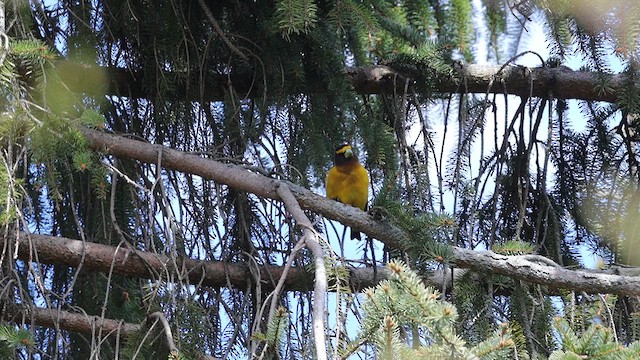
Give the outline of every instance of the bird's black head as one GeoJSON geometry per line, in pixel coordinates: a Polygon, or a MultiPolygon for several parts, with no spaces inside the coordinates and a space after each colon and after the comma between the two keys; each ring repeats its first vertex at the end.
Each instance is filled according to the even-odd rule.
{"type": "Polygon", "coordinates": [[[334,159],[336,165],[343,165],[358,161],[357,157],[353,151],[351,145],[347,143],[344,143],[336,147],[334,159]]]}

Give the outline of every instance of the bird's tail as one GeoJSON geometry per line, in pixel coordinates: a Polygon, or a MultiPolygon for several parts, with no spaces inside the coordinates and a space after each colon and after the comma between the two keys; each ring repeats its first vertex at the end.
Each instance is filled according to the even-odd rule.
{"type": "Polygon", "coordinates": [[[354,239],[361,240],[361,233],[359,231],[355,230],[352,228],[350,228],[351,237],[352,241],[354,239]]]}

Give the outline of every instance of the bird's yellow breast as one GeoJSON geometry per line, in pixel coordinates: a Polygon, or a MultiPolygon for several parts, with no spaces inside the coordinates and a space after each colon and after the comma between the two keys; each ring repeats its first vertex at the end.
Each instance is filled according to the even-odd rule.
{"type": "Polygon", "coordinates": [[[330,169],[327,175],[326,184],[326,189],[327,197],[359,208],[365,211],[368,197],[368,190],[369,180],[367,171],[360,163],[339,166],[335,166],[330,169]]]}

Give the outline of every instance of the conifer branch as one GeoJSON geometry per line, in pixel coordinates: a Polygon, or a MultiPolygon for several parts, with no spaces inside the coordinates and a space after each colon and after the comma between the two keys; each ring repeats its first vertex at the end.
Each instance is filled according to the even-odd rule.
{"type": "MultiPolygon", "coordinates": [[[[32,307],[28,307],[12,304],[4,304],[3,311],[3,319],[17,324],[21,324],[23,319],[27,319],[35,325],[48,328],[54,328],[79,333],[90,334],[100,331],[107,335],[104,337],[117,337],[125,341],[143,328],[140,324],[128,323],[121,320],[108,319],[60,310],[32,307]]],[[[167,336],[171,333],[169,325],[163,313],[151,313],[148,318],[150,319],[157,318],[162,322],[165,327],[165,332],[169,329],[167,336]],[[159,314],[163,315],[159,319],[159,314]]],[[[178,350],[173,343],[173,339],[166,338],[169,343],[169,348],[177,352],[178,350]]],[[[216,358],[202,353],[198,359],[217,360],[216,358]]]]}
{"type": "MultiPolygon", "coordinates": [[[[433,83],[428,84],[431,92],[446,93],[507,93],[513,95],[547,98],[550,92],[558,99],[573,99],[615,102],[619,93],[625,86],[625,74],[604,75],[588,71],[575,71],[565,67],[552,68],[548,67],[529,68],[515,65],[506,66],[469,64],[464,66],[452,67],[450,76],[438,75],[433,83]]],[[[144,74],[120,68],[91,66],[64,61],[54,63],[60,77],[72,92],[103,95],[124,96],[138,98],[153,98],[157,95],[144,86],[144,74]],[[98,72],[105,72],[110,84],[96,83],[90,75],[98,72]]],[[[165,77],[178,79],[172,92],[162,95],[181,101],[214,101],[223,99],[230,86],[237,92],[248,97],[263,96],[262,79],[257,79],[253,73],[207,74],[206,78],[190,78],[187,74],[171,73],[165,77]]],[[[355,92],[361,94],[403,94],[406,81],[410,84],[408,91],[419,92],[427,86],[415,80],[426,77],[420,68],[399,71],[389,66],[381,65],[351,67],[344,69],[345,75],[352,85],[355,92]]],[[[27,83],[34,84],[36,79],[25,69],[18,69],[22,77],[27,83]]]]}
{"type": "MultiPolygon", "coordinates": [[[[116,251],[116,247],[70,239],[62,237],[23,233],[17,240],[18,248],[18,258],[22,260],[81,268],[85,271],[93,271],[108,272],[113,262],[113,273],[139,278],[155,279],[155,274],[166,272],[178,276],[177,269],[165,267],[169,260],[165,255],[137,250],[134,255],[128,250],[116,251]]],[[[245,289],[251,280],[249,265],[244,262],[232,262],[206,261],[191,259],[184,259],[178,262],[182,270],[186,272],[189,283],[216,288],[225,287],[229,284],[239,289],[245,289]]],[[[353,291],[360,291],[366,288],[375,286],[378,282],[389,278],[389,272],[384,266],[376,269],[366,268],[350,268],[349,285],[353,291]]],[[[291,267],[283,279],[283,291],[307,291],[313,288],[313,273],[304,268],[291,267]]],[[[585,270],[580,273],[586,277],[606,275],[614,275],[626,279],[640,275],[640,269],[632,267],[614,267],[608,270],[590,271],[585,270]]],[[[285,267],[268,265],[263,265],[261,281],[266,289],[273,286],[270,279],[283,277],[285,267]]],[[[430,286],[441,287],[443,281],[451,281],[451,273],[439,271],[427,276],[423,275],[423,281],[430,286]]],[[[547,268],[544,263],[533,259],[533,255],[524,255],[513,257],[490,253],[500,258],[496,263],[511,261],[519,259],[527,264],[536,264],[543,269],[547,268]]],[[[465,252],[455,252],[463,258],[456,261],[471,261],[470,258],[485,256],[482,252],[473,252],[478,255],[467,256],[465,252]]],[[[464,269],[454,268],[454,281],[466,273],[464,269]]],[[[16,239],[10,237],[0,239],[0,244],[8,242],[15,243],[16,239]]],[[[551,286],[548,293],[553,294],[561,286],[551,286]]],[[[508,290],[504,290],[496,295],[509,295],[508,290]]],[[[557,271],[572,272],[558,266],[557,271]]],[[[584,292],[591,293],[599,291],[591,291],[587,288],[584,292]]],[[[448,283],[445,288],[451,289],[452,285],[448,283]]],[[[481,265],[470,265],[475,269],[481,265]]],[[[507,271],[505,266],[502,271],[507,271]]],[[[613,293],[617,291],[607,291],[613,293]]]]}
{"type": "Polygon", "coordinates": [[[201,8],[212,26],[214,30],[223,41],[229,48],[232,52],[236,54],[244,60],[248,60],[247,56],[243,53],[229,40],[225,34],[223,29],[222,29],[210,10],[204,0],[197,0],[201,8]]]}
{"type": "MultiPolygon", "coordinates": [[[[640,278],[635,276],[623,276],[615,274],[598,273],[581,270],[570,270],[553,266],[537,261],[532,261],[531,257],[500,255],[490,251],[476,251],[453,246],[454,265],[483,273],[494,273],[557,289],[561,288],[594,293],[613,293],[627,295],[640,295],[640,278]]],[[[254,193],[258,196],[283,201],[277,190],[282,181],[251,172],[239,166],[223,163],[172,149],[90,129],[84,127],[82,130],[92,148],[117,156],[154,164],[158,151],[162,150],[164,158],[163,166],[175,170],[189,173],[230,186],[238,190],[254,193]]],[[[298,185],[286,183],[291,192],[302,209],[310,210],[363,232],[393,248],[402,249],[402,240],[407,237],[402,230],[391,224],[379,221],[359,209],[330,200],[298,185]]]]}
{"type": "Polygon", "coordinates": [[[105,337],[118,336],[125,338],[129,337],[142,328],[139,324],[127,323],[121,320],[105,319],[100,317],[60,310],[44,308],[28,307],[12,304],[5,303],[3,306],[3,320],[8,320],[18,324],[24,319],[28,319],[38,326],[53,328],[88,334],[101,330],[105,337]]]}
{"type": "MultiPolygon", "coordinates": [[[[548,67],[541,67],[531,68],[514,65],[505,66],[468,64],[464,66],[457,66],[451,69],[453,75],[446,77],[441,75],[437,77],[435,83],[429,85],[440,93],[492,93],[547,98],[551,92],[557,99],[574,99],[613,102],[617,100],[617,94],[625,85],[625,74],[613,74],[608,76],[588,71],[575,71],[565,67],[552,68],[548,67]]],[[[403,93],[405,79],[419,79],[424,77],[420,69],[396,71],[391,67],[383,65],[346,68],[346,74],[354,88],[355,92],[363,94],[382,94],[403,93]]],[[[423,85],[413,81],[410,91],[419,92],[423,85]]]]}
{"type": "MultiPolygon", "coordinates": [[[[198,260],[189,258],[176,261],[176,268],[167,255],[138,250],[133,251],[129,249],[54,236],[20,233],[17,239],[11,236],[0,238],[0,245],[17,243],[18,259],[46,264],[52,264],[80,268],[85,271],[109,272],[113,266],[112,273],[138,278],[158,280],[158,274],[169,274],[168,278],[180,278],[192,284],[216,288],[231,286],[240,289],[246,289],[253,280],[248,262],[231,262],[198,260]]],[[[263,288],[274,289],[273,279],[283,278],[282,291],[308,291],[313,288],[314,277],[313,272],[303,267],[289,267],[266,265],[261,265],[260,278],[263,288]]],[[[351,290],[358,292],[365,288],[374,286],[380,281],[388,278],[389,272],[382,267],[377,269],[363,268],[351,268],[349,278],[351,290]],[[377,278],[373,275],[377,271],[377,278]]],[[[437,272],[424,280],[429,284],[435,286],[452,277],[450,273],[437,272]]],[[[462,276],[462,272],[456,272],[456,277],[462,276]]]]}

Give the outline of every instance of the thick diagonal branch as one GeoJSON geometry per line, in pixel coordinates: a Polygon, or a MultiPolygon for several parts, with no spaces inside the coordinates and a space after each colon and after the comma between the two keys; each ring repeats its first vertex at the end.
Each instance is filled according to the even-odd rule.
{"type": "MultiPolygon", "coordinates": [[[[247,170],[239,166],[228,164],[167,148],[119,136],[88,129],[82,129],[92,148],[118,156],[153,164],[157,157],[157,152],[162,150],[164,167],[192,174],[230,186],[238,190],[254,193],[259,196],[278,200],[282,200],[276,189],[282,181],[270,178],[247,170]]],[[[590,292],[613,293],[629,295],[640,295],[640,277],[597,273],[578,270],[569,270],[534,261],[526,257],[500,255],[489,251],[480,252],[462,248],[454,247],[454,264],[458,267],[468,268],[484,273],[493,273],[547,286],[554,289],[561,288],[590,292]]],[[[301,208],[310,210],[363,232],[393,248],[402,248],[402,239],[407,236],[403,231],[391,224],[376,220],[364,212],[356,208],[333,201],[294,184],[286,183],[301,208]]]]}

